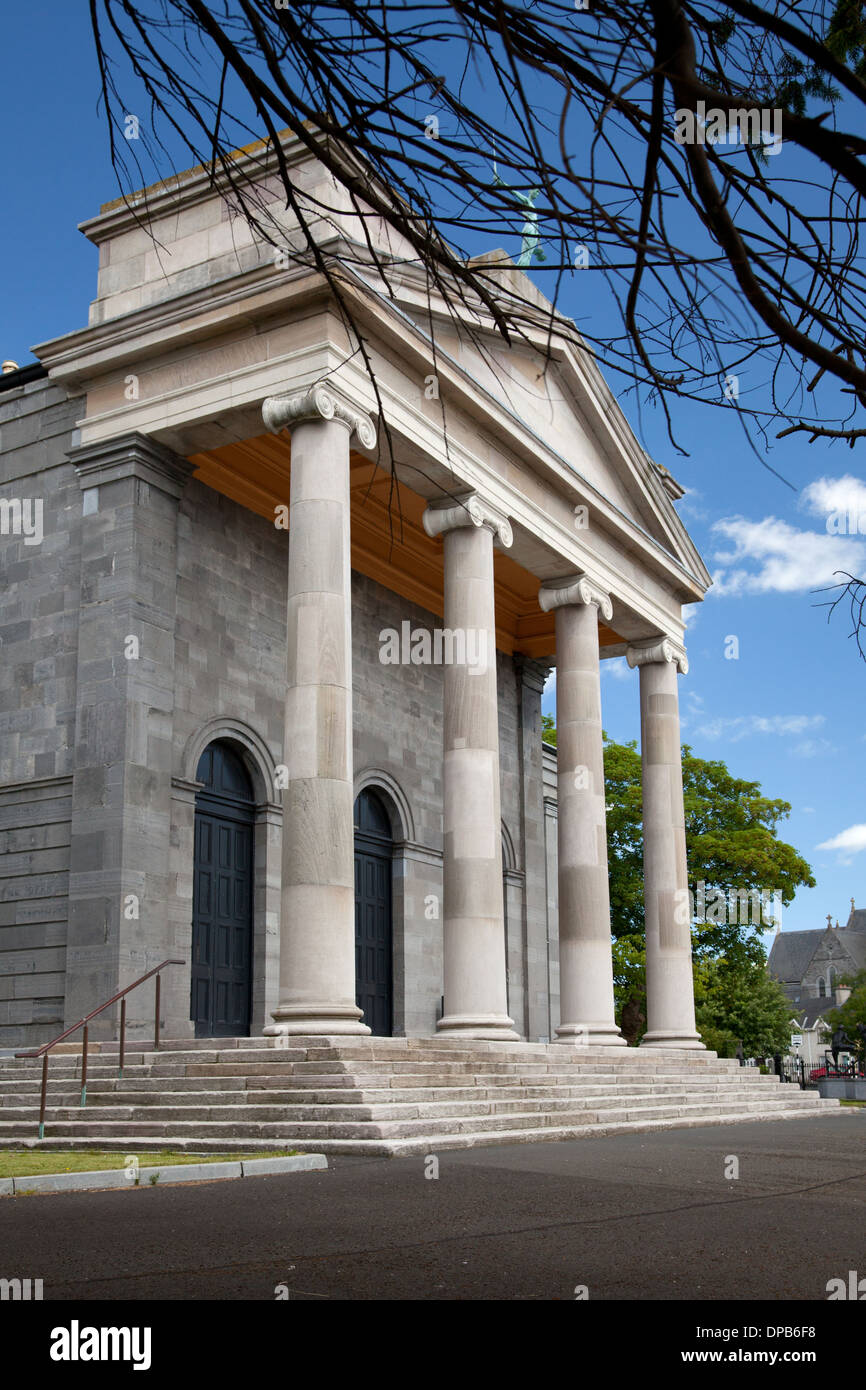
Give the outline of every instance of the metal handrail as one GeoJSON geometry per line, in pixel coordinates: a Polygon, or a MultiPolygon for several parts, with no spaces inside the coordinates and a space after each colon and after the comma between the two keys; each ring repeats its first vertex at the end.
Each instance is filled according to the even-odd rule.
{"type": "Polygon", "coordinates": [[[167,959],[122,990],[46,1044],[35,1050],[16,1052],[15,1058],[43,1058],[38,1139],[42,1140],[44,1135],[49,1056],[50,1050],[83,1026],[80,1106],[86,1106],[88,1043],[89,1021],[120,1000],[121,1006],[118,1077],[122,1077],[125,1054],[126,1010],[126,995],[155,975],[155,1013],[154,1050],[159,1050],[161,982],[161,971],[169,965],[184,965],[186,961],[178,959],[167,959]]]}

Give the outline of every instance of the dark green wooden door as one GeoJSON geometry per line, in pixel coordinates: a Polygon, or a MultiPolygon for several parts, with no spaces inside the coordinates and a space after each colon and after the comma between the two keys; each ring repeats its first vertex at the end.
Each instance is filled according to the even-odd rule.
{"type": "Polygon", "coordinates": [[[196,777],[206,785],[196,796],[192,953],[191,1012],[197,1037],[249,1036],[252,976],[253,795],[249,777],[239,756],[229,745],[217,742],[207,748],[200,761],[196,777]]]}
{"type": "Polygon", "coordinates": [[[389,820],[380,799],[371,791],[363,791],[355,802],[355,935],[356,957],[356,1002],[373,1034],[379,1036],[391,1036],[393,1027],[393,970],[392,966],[393,944],[391,879],[392,873],[392,843],[389,820]]]}

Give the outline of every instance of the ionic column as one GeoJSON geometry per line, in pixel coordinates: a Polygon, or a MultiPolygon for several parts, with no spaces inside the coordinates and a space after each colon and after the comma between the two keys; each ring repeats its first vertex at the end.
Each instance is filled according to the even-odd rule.
{"type": "Polygon", "coordinates": [[[684,649],[668,638],[658,638],[628,646],[628,666],[640,668],[644,883],[646,941],[647,1032],[641,1046],[704,1049],[695,1022],[691,952],[691,917],[688,892],[677,679],[678,670],[687,673],[688,665],[684,649]]]}
{"type": "Polygon", "coordinates": [[[598,630],[599,611],[608,622],[612,616],[611,598],[581,574],[541,588],[538,600],[543,611],[555,610],[556,646],[557,807],[561,1021],[557,1031],[557,1042],[585,1045],[626,1045],[615,1023],[606,826],[598,630]]]}
{"type": "Polygon", "coordinates": [[[456,659],[444,665],[444,908],[443,913],[444,1015],[436,1027],[445,1033],[472,1038],[499,1040],[520,1038],[507,1014],[502,870],[493,559],[494,534],[505,548],[511,545],[510,523],[471,494],[455,504],[427,508],[422,519],[427,535],[444,537],[444,619],[456,659]]]}
{"type": "Polygon", "coordinates": [[[288,781],[283,793],[282,870],[279,1004],[264,1034],[368,1034],[355,1000],[354,856],[353,812],[349,450],[353,433],[367,449],[376,444],[374,425],[327,389],[316,387],[306,392],[268,397],[263,406],[264,423],[274,434],[287,427],[292,431],[289,533],[287,647],[284,760],[288,781]]]}

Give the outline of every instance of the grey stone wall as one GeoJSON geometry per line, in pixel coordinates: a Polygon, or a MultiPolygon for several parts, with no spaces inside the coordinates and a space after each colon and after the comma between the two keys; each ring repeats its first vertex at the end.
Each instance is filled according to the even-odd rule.
{"type": "MultiPolygon", "coordinates": [[[[76,453],[72,426],[82,404],[43,382],[0,395],[1,496],[38,495],[45,500],[42,544],[25,547],[23,536],[0,536],[4,581],[0,606],[0,1043],[35,1046],[166,956],[190,957],[195,771],[201,751],[212,738],[229,738],[244,753],[257,798],[253,1032],[263,1028],[276,1001],[278,980],[280,808],[274,773],[283,761],[287,533],[187,476],[186,465],[136,438],[76,453]],[[128,661],[123,644],[130,633],[140,638],[141,658],[128,661]],[[130,893],[138,900],[138,916],[124,912],[130,893]]],[[[395,1032],[422,1035],[434,1033],[442,995],[442,667],[382,664],[379,633],[385,628],[442,626],[437,618],[356,572],[353,576],[353,663],[356,786],[375,785],[390,809],[394,839],[395,1032]]],[[[540,687],[510,657],[497,653],[509,1004],[519,1031],[535,1037],[547,1032],[545,839],[540,748],[540,687]]],[[[165,974],[163,1024],[170,1036],[188,1035],[189,965],[165,974]]],[[[153,998],[149,987],[130,998],[130,1035],[148,1034],[153,998]]]]}
{"type": "Polygon", "coordinates": [[[15,515],[9,508],[0,514],[0,916],[0,1039],[5,1046],[27,1047],[50,1039],[62,1026],[65,990],[72,761],[74,738],[80,559],[80,495],[75,470],[66,458],[84,403],[45,379],[0,392],[0,500],[42,502],[41,538],[14,533],[15,515]]]}
{"type": "Polygon", "coordinates": [[[841,977],[856,974],[858,966],[845,947],[844,941],[831,932],[821,940],[801,982],[804,995],[820,997],[819,980],[824,978],[827,995],[832,994],[841,977]],[[832,986],[828,983],[828,968],[832,965],[834,974],[832,986]]]}

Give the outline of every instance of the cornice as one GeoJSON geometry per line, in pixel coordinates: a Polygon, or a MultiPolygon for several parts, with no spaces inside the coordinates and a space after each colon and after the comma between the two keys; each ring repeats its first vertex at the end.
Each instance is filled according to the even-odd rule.
{"type": "Polygon", "coordinates": [[[541,693],[551,672],[554,668],[555,662],[529,657],[520,652],[515,652],[513,656],[513,663],[522,685],[541,693]]]}
{"type": "Polygon", "coordinates": [[[234,318],[263,320],[285,314],[287,306],[331,299],[330,289],[321,273],[303,265],[279,272],[272,264],[262,265],[177,296],[164,299],[87,326],[37,345],[33,350],[53,380],[81,384],[117,369],[113,357],[120,355],[127,364],[150,354],[156,345],[164,349],[211,338],[226,329],[227,322],[234,318]]]}
{"type": "MultiPolygon", "coordinates": [[[[231,192],[231,182],[218,170],[212,172],[209,166],[201,165],[102,205],[98,213],[78,224],[78,229],[95,244],[143,225],[143,213],[149,221],[175,211],[181,206],[190,206],[214,196],[231,192]]],[[[269,141],[261,139],[233,152],[233,180],[252,182],[252,178],[263,178],[279,169],[278,152],[269,141]]],[[[298,137],[290,136],[281,145],[283,162],[290,167],[307,162],[316,163],[316,158],[298,137]]]]}
{"type": "Polygon", "coordinates": [[[68,451],[68,457],[75,467],[81,489],[84,490],[131,476],[139,478],[176,499],[181,496],[187,483],[195,471],[195,467],[149,437],[136,433],[130,433],[97,443],[82,445],[68,451]]]}

